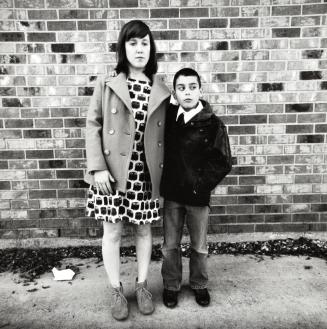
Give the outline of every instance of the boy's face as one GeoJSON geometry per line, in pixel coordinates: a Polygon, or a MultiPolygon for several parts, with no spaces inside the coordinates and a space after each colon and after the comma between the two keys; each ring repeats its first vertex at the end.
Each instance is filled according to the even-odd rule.
{"type": "Polygon", "coordinates": [[[196,76],[184,76],[182,75],[177,78],[176,83],[174,96],[180,106],[182,106],[185,111],[188,111],[196,107],[202,94],[201,88],[200,87],[196,76]]]}

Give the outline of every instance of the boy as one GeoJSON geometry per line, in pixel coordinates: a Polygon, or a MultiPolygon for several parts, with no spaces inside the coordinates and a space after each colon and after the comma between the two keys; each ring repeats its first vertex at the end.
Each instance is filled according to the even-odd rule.
{"type": "Polygon", "coordinates": [[[231,155],[228,137],[225,126],[221,120],[215,116],[209,104],[200,98],[202,94],[200,77],[197,72],[190,68],[184,68],[176,73],[173,80],[174,97],[179,105],[175,106],[171,104],[167,112],[165,134],[165,156],[163,174],[161,182],[161,193],[165,200],[164,205],[164,236],[162,272],[164,289],[163,294],[163,301],[166,306],[172,308],[177,305],[177,297],[181,287],[182,275],[182,261],[180,245],[183,231],[184,222],[186,222],[191,239],[190,272],[189,281],[197,303],[202,306],[207,306],[210,302],[210,296],[207,289],[207,245],[206,241],[208,222],[210,192],[228,173],[231,169],[231,155]]]}

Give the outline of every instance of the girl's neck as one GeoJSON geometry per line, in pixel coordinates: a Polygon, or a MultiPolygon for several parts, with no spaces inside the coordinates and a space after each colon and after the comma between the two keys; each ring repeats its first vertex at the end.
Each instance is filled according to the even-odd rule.
{"type": "Polygon", "coordinates": [[[149,78],[144,74],[143,70],[137,70],[133,68],[129,67],[129,77],[133,79],[138,80],[149,81],[149,78]]]}

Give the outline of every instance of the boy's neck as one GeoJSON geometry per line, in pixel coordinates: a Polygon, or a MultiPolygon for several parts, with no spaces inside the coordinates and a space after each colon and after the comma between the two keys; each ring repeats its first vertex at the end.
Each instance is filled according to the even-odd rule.
{"type": "Polygon", "coordinates": [[[180,105],[179,105],[185,112],[189,112],[195,109],[199,106],[200,100],[199,100],[195,106],[191,108],[187,109],[186,109],[180,105]]]}

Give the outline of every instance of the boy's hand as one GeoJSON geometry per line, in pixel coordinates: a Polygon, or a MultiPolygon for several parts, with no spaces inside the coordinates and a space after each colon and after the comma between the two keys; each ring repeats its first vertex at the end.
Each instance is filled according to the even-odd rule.
{"type": "Polygon", "coordinates": [[[113,194],[113,189],[111,185],[111,184],[115,182],[115,180],[109,171],[110,170],[104,170],[100,171],[95,171],[94,176],[95,187],[103,193],[108,195],[113,194]]]}

